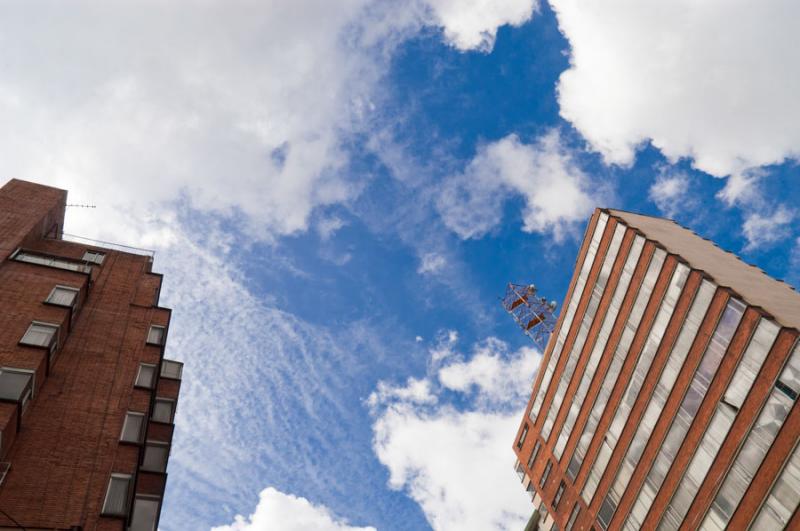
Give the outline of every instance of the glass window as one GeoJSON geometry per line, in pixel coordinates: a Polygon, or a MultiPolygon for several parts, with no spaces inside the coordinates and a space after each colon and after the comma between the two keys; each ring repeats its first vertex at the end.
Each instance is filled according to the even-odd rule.
{"type": "Polygon", "coordinates": [[[0,369],[0,399],[19,401],[32,392],[34,371],[4,367],[0,369]]]}
{"type": "Polygon", "coordinates": [[[541,446],[539,441],[537,440],[531,452],[527,465],[528,469],[532,469],[541,446]]]}
{"type": "Polygon", "coordinates": [[[538,391],[529,415],[530,420],[535,422],[548,389],[552,376],[561,354],[567,334],[572,326],[572,322],[579,302],[582,296],[588,276],[594,262],[595,256],[608,220],[607,213],[601,213],[598,220],[578,277],[557,336],[556,342],[550,356],[538,391]]]}
{"type": "Polygon", "coordinates": [[[582,407],[601,357],[605,349],[613,326],[624,298],[627,292],[632,276],[640,257],[645,240],[643,236],[637,235],[634,239],[610,304],[603,317],[603,323],[597,336],[584,372],[569,408],[567,417],[560,431],[554,450],[556,457],[560,460],[582,407]]]}
{"type": "Polygon", "coordinates": [[[587,422],[568,466],[567,475],[573,479],[577,476],[613,389],[617,381],[632,342],[661,270],[667,253],[661,249],[656,249],[651,258],[645,276],[639,289],[633,306],[626,322],[609,367],[603,379],[603,383],[594,400],[587,422]]]}
{"type": "Polygon", "coordinates": [[[139,443],[143,440],[144,417],[143,413],[128,411],[126,414],[123,424],[120,440],[127,442],[139,443]]]}
{"type": "Polygon", "coordinates": [[[564,531],[571,531],[574,526],[580,511],[580,503],[576,502],[571,513],[567,524],[564,531]]]}
{"type": "Polygon", "coordinates": [[[558,488],[555,496],[553,502],[553,508],[556,509],[558,508],[561,498],[565,489],[565,485],[564,481],[561,481],[558,488]]]}
{"type": "Polygon", "coordinates": [[[571,381],[582,352],[589,331],[594,321],[595,315],[605,290],[606,284],[617,256],[626,228],[624,224],[617,224],[614,233],[597,279],[592,289],[589,302],[583,316],[577,336],[574,341],[570,351],[550,408],[542,429],[542,438],[547,440],[550,434],[564,398],[568,386],[571,381]]]}
{"type": "Polygon", "coordinates": [[[56,285],[47,298],[46,302],[56,305],[68,307],[74,306],[78,296],[79,289],[66,286],[56,285]]]}
{"type": "MultiPolygon", "coordinates": [[[[593,465],[583,491],[583,498],[589,503],[594,495],[623,430],[629,419],[629,415],[639,397],[644,381],[650,372],[651,365],[660,346],[664,334],[669,323],[689,273],[689,267],[679,263],[674,271],[655,318],[641,351],[624,393],[619,403],[608,431],[603,441],[603,445],[608,446],[608,450],[600,453],[593,465]]],[[[611,490],[608,494],[599,514],[599,521],[607,526],[622,495],[611,490]]],[[[635,352],[628,355],[636,356],[635,352]]]]}
{"type": "Polygon", "coordinates": [[[147,471],[162,472],[162,473],[166,471],[167,462],[169,454],[169,444],[161,442],[148,441],[145,448],[145,452],[142,465],[142,469],[147,471]]]}
{"type": "Polygon", "coordinates": [[[127,531],[155,531],[160,509],[160,499],[155,497],[137,495],[134,501],[130,525],[127,531]]]}
{"type": "Polygon", "coordinates": [[[161,376],[165,378],[180,380],[182,376],[183,363],[171,360],[163,359],[161,366],[161,376]]]}
{"type": "Polygon", "coordinates": [[[528,424],[526,423],[523,428],[518,441],[517,444],[518,450],[519,448],[520,450],[523,445],[527,435],[528,431],[528,424]]]}
{"type": "Polygon", "coordinates": [[[737,299],[730,299],[706,347],[703,355],[694,373],[677,413],[642,486],[638,497],[626,523],[626,528],[635,529],[640,527],[664,481],[681,446],[707,390],[711,380],[726,351],[745,309],[745,305],[737,299]]]}
{"type": "Polygon", "coordinates": [[[540,480],[540,488],[544,488],[545,485],[547,481],[550,471],[552,467],[552,461],[548,461],[546,465],[542,476],[540,480]]]}
{"type": "Polygon", "coordinates": [[[752,529],[759,531],[769,531],[779,529],[786,529],[791,518],[800,503],[800,446],[798,446],[791,455],[786,465],[772,487],[754,522],[752,529]]]}
{"type": "Polygon", "coordinates": [[[79,262],[57,257],[48,256],[22,251],[20,251],[14,254],[13,259],[16,261],[40,265],[65,270],[79,272],[87,274],[91,272],[91,266],[79,262]]]}
{"type": "Polygon", "coordinates": [[[151,325],[149,329],[147,340],[148,344],[162,345],[164,337],[165,327],[156,325],[151,325]]]}
{"type": "Polygon", "coordinates": [[[800,389],[800,373],[797,368],[800,363],[800,343],[791,354],[767,400],[745,439],[719,490],[703,523],[709,529],[725,529],[729,521],[742,499],[748,486],[756,474],[795,402],[796,394],[800,389]],[[789,396],[783,389],[784,387],[789,389],[794,396],[789,396]]]}
{"type": "Polygon", "coordinates": [[[83,260],[86,262],[90,262],[99,265],[101,265],[104,259],[105,254],[100,252],[94,251],[87,251],[84,253],[83,260]]]}
{"type": "Polygon", "coordinates": [[[118,474],[114,473],[110,477],[102,510],[103,515],[123,516],[127,515],[128,504],[131,476],[127,474],[118,474]]]}
{"type": "Polygon", "coordinates": [[[157,398],[155,402],[153,413],[152,420],[165,423],[173,423],[174,408],[175,402],[169,399],[157,398]]]}
{"type": "Polygon", "coordinates": [[[139,369],[137,375],[134,386],[152,389],[155,383],[156,365],[143,363],[140,363],[139,369]]]}
{"type": "Polygon", "coordinates": [[[57,345],[57,341],[59,326],[60,325],[35,321],[30,325],[20,341],[20,343],[27,345],[34,346],[46,347],[50,348],[57,345]]]}

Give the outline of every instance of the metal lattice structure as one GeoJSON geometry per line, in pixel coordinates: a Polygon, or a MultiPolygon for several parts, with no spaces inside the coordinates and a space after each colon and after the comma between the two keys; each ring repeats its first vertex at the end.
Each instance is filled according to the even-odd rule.
{"type": "Polygon", "coordinates": [[[524,331],[543,352],[555,327],[556,319],[555,313],[556,301],[548,302],[546,298],[537,296],[537,287],[532,284],[526,285],[509,283],[502,301],[503,308],[511,315],[524,331]]]}

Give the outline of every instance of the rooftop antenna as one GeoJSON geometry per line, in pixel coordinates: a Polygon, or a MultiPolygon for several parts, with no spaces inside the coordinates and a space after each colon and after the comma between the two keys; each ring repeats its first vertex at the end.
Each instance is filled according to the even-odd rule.
{"type": "Polygon", "coordinates": [[[537,296],[537,287],[533,284],[520,284],[509,283],[501,303],[505,309],[540,349],[544,351],[550,336],[554,330],[556,321],[555,312],[557,304],[554,300],[548,302],[546,297],[537,296]]]}
{"type": "Polygon", "coordinates": [[[79,204],[66,204],[66,207],[70,207],[89,208],[96,208],[95,204],[81,203],[79,204]]]}

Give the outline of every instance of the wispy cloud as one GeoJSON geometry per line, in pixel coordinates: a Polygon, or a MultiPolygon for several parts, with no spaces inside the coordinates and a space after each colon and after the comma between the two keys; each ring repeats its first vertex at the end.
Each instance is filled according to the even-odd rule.
{"type": "Polygon", "coordinates": [[[747,241],[745,251],[750,251],[767,246],[791,236],[791,223],[795,217],[795,212],[782,205],[776,208],[770,215],[764,215],[755,213],[747,214],[741,230],[747,241]]]}

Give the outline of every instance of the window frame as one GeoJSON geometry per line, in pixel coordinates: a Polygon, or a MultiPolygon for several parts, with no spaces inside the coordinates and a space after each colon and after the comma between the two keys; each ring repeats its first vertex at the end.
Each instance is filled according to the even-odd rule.
{"type": "Polygon", "coordinates": [[[552,468],[552,460],[548,460],[546,464],[542,475],[540,479],[539,485],[540,489],[544,489],[545,486],[549,477],[550,472],[552,468]]]}
{"type": "Polygon", "coordinates": [[[158,529],[158,525],[160,518],[160,514],[163,502],[162,497],[149,494],[137,494],[133,494],[130,514],[129,525],[128,529],[134,529],[131,527],[134,522],[134,518],[137,500],[142,499],[142,500],[155,501],[158,506],[152,528],[154,530],[158,529]]]}
{"type": "Polygon", "coordinates": [[[85,262],[91,263],[97,265],[102,265],[107,253],[95,250],[88,249],[84,253],[82,259],[85,262]],[[94,256],[86,258],[89,255],[94,255],[94,256]]]}
{"type": "Polygon", "coordinates": [[[559,505],[566,487],[566,483],[562,480],[560,483],[555,495],[553,499],[552,506],[554,510],[558,510],[559,505]]]}
{"type": "Polygon", "coordinates": [[[134,382],[134,386],[135,388],[151,390],[155,389],[156,387],[158,375],[158,365],[144,362],[140,362],[134,382]],[[142,374],[142,369],[146,367],[152,368],[152,372],[150,384],[149,386],[142,385],[139,381],[142,374]]]}
{"type": "Polygon", "coordinates": [[[525,422],[523,426],[523,428],[520,434],[519,438],[517,442],[517,448],[521,450],[522,446],[523,446],[528,434],[529,430],[529,426],[527,422],[525,422]]]}
{"type": "Polygon", "coordinates": [[[56,284],[51,290],[44,302],[46,304],[60,307],[65,308],[69,308],[74,309],[78,306],[78,302],[80,294],[80,288],[75,287],[61,284],[56,284]],[[58,289],[73,292],[74,296],[71,304],[61,304],[52,300],[51,299],[58,289]]]}
{"type": "Polygon", "coordinates": [[[140,470],[151,473],[166,474],[166,471],[169,459],[171,447],[169,442],[157,440],[146,440],[144,443],[144,453],[142,457],[142,463],[140,466],[140,470]],[[163,470],[154,469],[145,467],[145,460],[147,451],[150,446],[155,447],[160,447],[165,449],[166,453],[163,460],[163,470]]]}
{"type": "Polygon", "coordinates": [[[142,412],[127,410],[123,419],[123,422],[119,438],[119,442],[129,444],[140,445],[144,442],[146,435],[147,415],[142,412]],[[129,416],[141,417],[141,422],[139,429],[138,439],[134,441],[126,439],[124,437],[129,416]]]}
{"type": "Polygon", "coordinates": [[[131,508],[132,484],[133,474],[113,472],[109,475],[106,491],[101,508],[100,514],[103,516],[126,517],[128,516],[129,509],[131,508]],[[109,496],[114,479],[126,479],[127,485],[125,496],[125,506],[122,512],[112,512],[107,510],[107,506],[109,501],[109,496]]]}
{"type": "Polygon", "coordinates": [[[146,340],[146,345],[163,346],[166,338],[166,333],[167,327],[163,325],[150,324],[146,340]],[[155,342],[151,341],[150,336],[154,328],[162,329],[161,330],[160,342],[155,342]]]}
{"type": "Polygon", "coordinates": [[[161,367],[159,371],[159,377],[178,381],[182,380],[183,363],[174,360],[166,359],[161,359],[161,367]],[[178,367],[178,376],[172,376],[168,374],[165,374],[165,368],[169,365],[173,365],[178,367]]]}
{"type": "Polygon", "coordinates": [[[150,417],[151,421],[160,423],[165,424],[174,424],[174,420],[176,411],[176,405],[177,401],[174,399],[163,397],[156,397],[153,406],[153,411],[150,417]],[[167,402],[171,403],[171,412],[169,421],[158,420],[156,417],[156,402],[167,402]]]}
{"type": "Polygon", "coordinates": [[[60,341],[60,332],[61,326],[60,324],[44,321],[36,320],[32,320],[18,342],[19,345],[47,350],[47,351],[52,353],[58,348],[60,341]],[[28,334],[32,327],[37,325],[47,327],[54,328],[55,332],[51,338],[49,345],[43,345],[25,342],[25,338],[28,334]]]}

